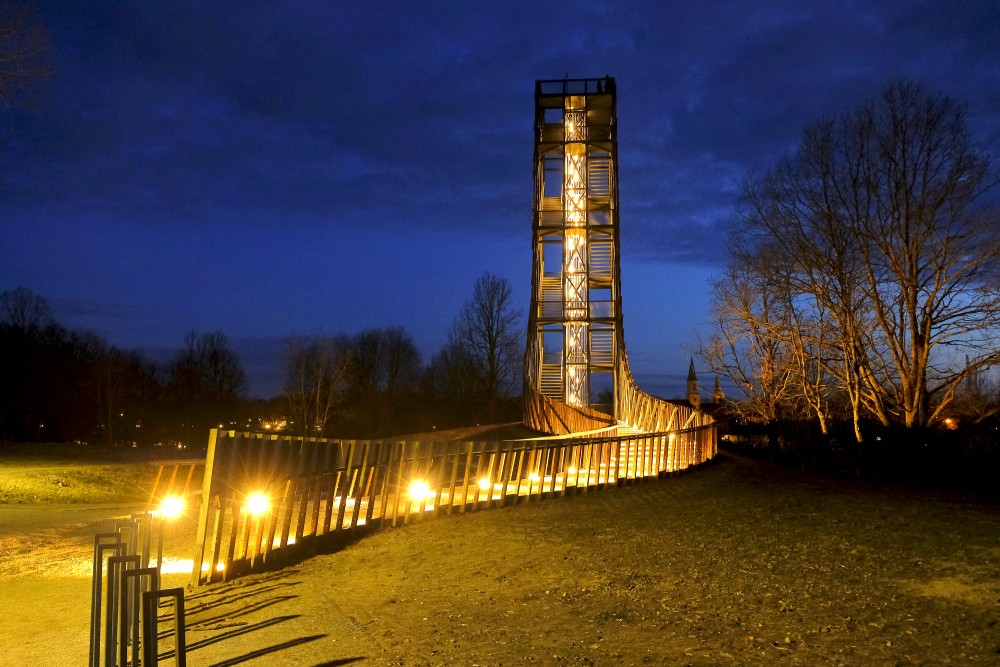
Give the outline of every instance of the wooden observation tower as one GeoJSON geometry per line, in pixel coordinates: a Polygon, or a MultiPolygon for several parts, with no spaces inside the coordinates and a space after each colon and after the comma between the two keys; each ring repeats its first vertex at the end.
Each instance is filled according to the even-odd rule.
{"type": "Polygon", "coordinates": [[[629,372],[618,363],[622,321],[620,291],[615,80],[611,77],[589,79],[537,80],[535,96],[535,124],[532,294],[524,381],[532,391],[573,408],[598,411],[617,417],[619,374],[629,372]]]}

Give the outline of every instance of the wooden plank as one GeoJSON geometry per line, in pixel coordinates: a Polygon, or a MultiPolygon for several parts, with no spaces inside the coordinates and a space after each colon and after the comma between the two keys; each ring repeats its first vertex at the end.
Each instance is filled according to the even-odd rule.
{"type": "Polygon", "coordinates": [[[461,508],[461,513],[465,513],[467,509],[469,484],[470,479],[471,465],[473,459],[474,443],[470,441],[465,443],[465,467],[463,481],[462,503],[461,508]]]}
{"type": "Polygon", "coordinates": [[[429,478],[437,489],[436,491],[434,505],[434,515],[439,517],[442,512],[441,507],[442,492],[445,486],[444,482],[447,459],[447,443],[437,443],[432,445],[434,449],[434,454],[431,473],[429,478]]]}
{"type": "Polygon", "coordinates": [[[573,486],[576,487],[575,479],[579,476],[579,466],[574,463],[578,461],[578,445],[568,445],[565,449],[561,469],[563,473],[563,483],[559,493],[560,497],[565,497],[569,492],[571,477],[573,477],[573,486]],[[571,476],[570,471],[572,468],[576,474],[571,476]]]}
{"type": "Polygon", "coordinates": [[[494,493],[499,484],[499,496],[495,502],[496,507],[502,507],[506,505],[505,488],[505,482],[509,477],[509,473],[511,457],[510,453],[513,447],[513,443],[506,441],[500,441],[498,451],[498,459],[496,469],[495,476],[491,483],[490,493],[494,493]]]}
{"type": "Polygon", "coordinates": [[[619,482],[620,474],[621,455],[622,443],[620,440],[616,440],[613,448],[615,461],[614,462],[614,467],[615,469],[613,482],[616,486],[619,482]]]}
{"type": "Polygon", "coordinates": [[[279,521],[280,529],[279,549],[283,549],[288,545],[291,534],[291,525],[294,511],[295,481],[294,477],[287,477],[282,492],[282,501],[280,507],[281,516],[279,521]]]}
{"type": "Polygon", "coordinates": [[[218,431],[215,429],[210,430],[203,481],[202,501],[199,510],[198,528],[196,533],[198,537],[196,543],[193,574],[195,581],[200,582],[202,567],[204,560],[206,545],[206,534],[209,511],[209,501],[213,496],[212,482],[215,469],[215,459],[218,452],[217,439],[218,431]]]}
{"type": "Polygon", "coordinates": [[[186,477],[182,493],[182,496],[186,499],[189,493],[191,483],[197,464],[191,463],[189,467],[188,473],[186,477]]]}
{"type": "Polygon", "coordinates": [[[275,535],[280,524],[285,502],[284,494],[287,489],[287,480],[285,460],[288,454],[287,438],[272,435],[268,445],[270,466],[269,476],[272,480],[269,486],[269,493],[273,494],[272,509],[268,516],[264,557],[265,562],[273,547],[275,535]]]}
{"type": "Polygon", "coordinates": [[[279,459],[281,463],[280,488],[281,499],[276,511],[276,531],[279,535],[278,549],[283,549],[287,546],[291,532],[291,524],[294,508],[294,503],[296,484],[294,476],[295,458],[297,450],[295,437],[286,437],[279,441],[281,455],[279,459]]]}
{"type": "Polygon", "coordinates": [[[261,543],[265,532],[265,525],[267,514],[253,518],[252,542],[249,556],[251,569],[257,563],[259,558],[262,553],[261,543]]]}
{"type": "Polygon", "coordinates": [[[474,442],[473,452],[475,453],[476,467],[474,478],[472,481],[473,497],[471,511],[479,511],[482,493],[482,491],[479,486],[479,480],[483,478],[485,465],[487,458],[487,451],[488,442],[474,442]]]}
{"type": "Polygon", "coordinates": [[[526,466],[525,475],[527,479],[527,491],[525,495],[525,502],[531,502],[535,489],[535,483],[531,477],[537,477],[537,471],[539,456],[539,451],[540,445],[537,443],[532,443],[530,450],[526,454],[525,460],[526,466]]]}
{"type": "Polygon", "coordinates": [[[324,533],[334,532],[340,529],[336,522],[336,510],[339,504],[338,497],[338,488],[341,483],[343,470],[341,463],[345,456],[345,442],[341,440],[333,440],[331,444],[329,453],[327,487],[326,494],[327,495],[323,521],[324,533]]]}
{"type": "Polygon", "coordinates": [[[589,492],[593,463],[590,449],[592,440],[578,445],[574,449],[575,457],[577,461],[577,468],[574,483],[575,493],[585,493],[589,492]],[[584,469],[586,470],[582,484],[580,478],[581,474],[584,469]]]}
{"type": "Polygon", "coordinates": [[[389,514],[389,509],[390,497],[393,490],[392,484],[395,467],[396,457],[401,453],[401,443],[391,442],[384,445],[385,457],[381,494],[380,511],[379,517],[383,526],[389,514]]]}
{"type": "Polygon", "coordinates": [[[298,466],[296,480],[297,487],[295,497],[298,503],[296,515],[295,540],[298,545],[305,535],[305,523],[307,514],[311,479],[310,470],[310,457],[312,453],[311,438],[301,438],[299,442],[298,457],[298,466]]]}
{"type": "Polygon", "coordinates": [[[325,439],[314,443],[313,467],[311,472],[313,479],[313,487],[311,505],[311,512],[309,521],[311,535],[316,536],[322,534],[322,527],[320,519],[320,514],[324,492],[324,479],[326,471],[325,466],[329,444],[325,439]]]}
{"type": "Polygon", "coordinates": [[[222,577],[224,582],[231,573],[237,540],[240,514],[237,492],[234,490],[228,506],[230,523],[230,533],[227,545],[226,557],[222,577]]]}
{"type": "Polygon", "coordinates": [[[400,447],[398,464],[394,468],[395,473],[394,486],[394,490],[392,506],[392,526],[396,527],[399,514],[400,497],[403,492],[404,480],[403,473],[406,457],[407,444],[405,441],[400,443],[400,447]]]}
{"type": "Polygon", "coordinates": [[[521,488],[524,475],[525,464],[529,457],[529,450],[536,445],[526,445],[519,450],[518,465],[518,469],[516,475],[517,485],[516,483],[515,496],[518,503],[521,502],[521,488]]]}
{"type": "Polygon", "coordinates": [[[503,499],[502,505],[506,505],[509,498],[513,497],[513,504],[517,504],[517,489],[516,484],[513,484],[517,476],[516,468],[519,458],[519,452],[523,445],[512,441],[509,444],[506,456],[505,472],[503,478],[503,484],[501,494],[503,499]]]}
{"type": "Polygon", "coordinates": [[[412,452],[408,474],[405,479],[402,479],[400,486],[407,488],[403,492],[407,494],[403,521],[403,525],[407,524],[409,520],[410,512],[413,503],[408,491],[409,486],[412,482],[418,470],[417,466],[420,447],[419,441],[413,443],[412,452]]]}
{"type": "MultiPolygon", "coordinates": [[[[153,505],[155,500],[156,500],[159,483],[163,473],[165,466],[161,464],[152,486],[152,490],[147,504],[151,506],[153,505]]],[[[211,450],[211,443],[210,448],[211,450]]]]}
{"type": "Polygon", "coordinates": [[[369,489],[366,494],[367,500],[367,506],[365,514],[365,524],[370,525],[374,518],[374,512],[377,498],[381,499],[384,492],[387,463],[385,457],[389,447],[389,443],[382,441],[373,444],[373,450],[371,458],[373,471],[368,485],[369,489]]]}
{"type": "Polygon", "coordinates": [[[179,464],[173,464],[171,475],[167,485],[167,493],[164,495],[170,494],[173,490],[179,468],[179,464]]]}
{"type": "Polygon", "coordinates": [[[631,435],[626,441],[625,472],[625,478],[626,482],[631,479],[634,479],[635,473],[635,456],[633,452],[633,444],[635,440],[631,435]]]}
{"type": "Polygon", "coordinates": [[[459,463],[462,454],[459,451],[451,452],[451,472],[449,486],[449,502],[447,511],[447,515],[451,515],[455,505],[455,496],[459,463]]]}
{"type": "MultiPolygon", "coordinates": [[[[490,481],[488,489],[481,489],[486,495],[485,504],[485,508],[491,508],[495,505],[493,500],[494,492],[494,480],[497,474],[496,470],[499,464],[499,455],[501,443],[500,441],[491,442],[488,448],[492,450],[486,456],[487,466],[483,476],[490,481]]],[[[479,489],[479,479],[477,479],[476,484],[479,489]]]]}
{"type": "Polygon", "coordinates": [[[641,472],[641,477],[645,478],[649,476],[648,469],[648,457],[649,438],[644,436],[637,442],[637,446],[640,450],[641,472]]]}
{"type": "MultiPolygon", "coordinates": [[[[212,553],[207,576],[206,581],[211,582],[217,571],[221,550],[223,534],[222,525],[224,516],[221,496],[217,495],[214,498],[213,509],[214,513],[213,522],[213,530],[212,553]]],[[[194,572],[200,582],[203,570],[203,562],[196,563],[194,572]]]]}
{"type": "Polygon", "coordinates": [[[357,527],[363,498],[365,497],[365,491],[370,474],[368,462],[372,444],[371,441],[364,441],[361,463],[357,469],[357,480],[354,497],[354,504],[350,526],[351,529],[357,527]]]}
{"type": "Polygon", "coordinates": [[[561,444],[557,446],[550,446],[548,449],[548,455],[545,468],[545,472],[542,476],[542,483],[544,487],[546,478],[549,478],[549,488],[546,497],[554,497],[556,489],[557,473],[565,445],[561,444]]]}
{"type": "Polygon", "coordinates": [[[354,463],[353,461],[357,443],[353,439],[347,442],[347,448],[344,461],[344,468],[340,476],[339,484],[337,490],[340,500],[337,515],[336,530],[343,530],[343,525],[346,509],[347,500],[350,495],[354,472],[354,463]]]}

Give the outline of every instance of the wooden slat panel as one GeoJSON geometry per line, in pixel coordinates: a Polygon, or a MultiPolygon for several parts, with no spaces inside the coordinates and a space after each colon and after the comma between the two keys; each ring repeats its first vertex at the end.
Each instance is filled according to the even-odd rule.
{"type": "MultiPolygon", "coordinates": [[[[199,583],[219,577],[232,578],[247,565],[254,568],[274,551],[304,538],[378,521],[416,520],[433,502],[434,514],[452,513],[457,503],[463,511],[556,496],[588,491],[613,482],[625,483],[702,463],[716,453],[715,423],[697,414],[696,427],[670,433],[646,433],[632,437],[549,440],[436,443],[342,441],[222,431],[213,432],[203,488],[211,491],[200,509],[193,579],[199,583]],[[259,518],[249,516],[243,507],[249,491],[266,490],[275,501],[272,512],[259,518]],[[408,497],[408,483],[417,478],[427,481],[431,492],[414,501],[408,497]],[[480,476],[489,480],[488,489],[478,488],[480,476]],[[538,482],[529,482],[530,474],[538,474],[538,482]]],[[[644,405],[656,419],[674,420],[677,414],[644,405]]]]}

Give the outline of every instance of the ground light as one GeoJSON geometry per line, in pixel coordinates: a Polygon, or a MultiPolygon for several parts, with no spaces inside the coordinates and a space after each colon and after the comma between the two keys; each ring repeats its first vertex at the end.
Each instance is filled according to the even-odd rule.
{"type": "Polygon", "coordinates": [[[489,478],[484,477],[478,480],[478,485],[481,490],[485,491],[491,488],[492,484],[489,478]]]}
{"type": "Polygon", "coordinates": [[[252,492],[247,496],[245,505],[248,512],[251,516],[258,517],[262,515],[268,511],[270,507],[270,499],[264,492],[252,492]]]}
{"type": "Polygon", "coordinates": [[[434,495],[426,481],[422,480],[415,480],[409,485],[408,493],[411,499],[416,502],[419,502],[431,497],[434,495]]]}
{"type": "Polygon", "coordinates": [[[160,515],[162,519],[169,520],[174,520],[181,516],[185,507],[185,502],[183,497],[174,495],[169,495],[162,499],[160,510],[160,515]]]}

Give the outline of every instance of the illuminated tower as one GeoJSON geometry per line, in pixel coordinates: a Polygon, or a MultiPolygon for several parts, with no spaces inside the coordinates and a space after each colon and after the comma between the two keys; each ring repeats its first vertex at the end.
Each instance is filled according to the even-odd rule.
{"type": "Polygon", "coordinates": [[[616,348],[621,326],[617,178],[616,106],[614,78],[537,81],[535,96],[535,128],[533,237],[534,255],[526,380],[533,389],[548,397],[575,407],[593,408],[613,415],[618,374],[627,370],[618,368],[616,348]]]}

